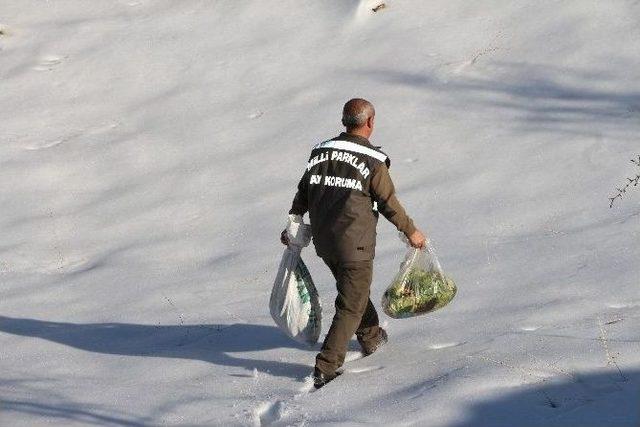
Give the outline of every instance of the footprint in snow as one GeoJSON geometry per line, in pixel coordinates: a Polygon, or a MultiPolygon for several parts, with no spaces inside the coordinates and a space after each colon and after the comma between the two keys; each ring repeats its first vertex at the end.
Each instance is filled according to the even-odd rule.
{"type": "Polygon", "coordinates": [[[611,303],[607,305],[609,306],[607,307],[615,309],[627,308],[629,305],[625,303],[611,303]]]}
{"type": "Polygon", "coordinates": [[[60,64],[61,64],[66,57],[55,55],[46,55],[41,57],[38,64],[33,69],[37,71],[51,71],[60,64]]]}
{"type": "Polygon", "coordinates": [[[314,391],[314,380],[312,375],[305,377],[304,383],[299,389],[297,394],[294,396],[294,400],[296,400],[309,393],[313,391],[314,391]]]}
{"type": "Polygon", "coordinates": [[[33,143],[24,147],[24,149],[30,151],[34,151],[54,147],[64,142],[66,140],[62,139],[55,139],[57,140],[53,140],[33,143]]]}
{"type": "Polygon", "coordinates": [[[436,350],[460,346],[465,344],[467,342],[451,342],[449,343],[439,343],[433,344],[428,347],[431,349],[436,350]]]}
{"type": "Polygon", "coordinates": [[[358,373],[362,373],[380,370],[385,368],[381,366],[369,366],[367,367],[363,367],[346,369],[345,372],[350,373],[354,373],[354,374],[358,373]]]}
{"type": "Polygon", "coordinates": [[[113,122],[109,122],[100,126],[70,133],[63,137],[58,139],[38,141],[32,142],[25,146],[24,147],[25,150],[33,151],[51,148],[67,142],[71,141],[80,136],[100,136],[116,129],[121,124],[115,121],[113,122]]]}
{"type": "Polygon", "coordinates": [[[284,402],[280,400],[277,400],[273,402],[264,402],[254,410],[252,415],[254,426],[259,427],[268,426],[280,420],[285,413],[285,406],[284,402]]]}
{"type": "Polygon", "coordinates": [[[252,113],[248,115],[248,118],[252,119],[256,119],[261,117],[264,113],[264,112],[259,110],[257,111],[252,113]]]}

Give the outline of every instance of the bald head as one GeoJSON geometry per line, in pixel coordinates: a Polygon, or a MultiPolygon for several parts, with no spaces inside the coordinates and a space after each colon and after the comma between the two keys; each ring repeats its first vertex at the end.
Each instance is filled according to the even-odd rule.
{"type": "Polygon", "coordinates": [[[373,105],[367,100],[359,98],[355,98],[348,101],[343,108],[343,113],[342,122],[349,132],[365,127],[369,124],[372,131],[373,123],[373,118],[375,115],[375,111],[373,105]]]}

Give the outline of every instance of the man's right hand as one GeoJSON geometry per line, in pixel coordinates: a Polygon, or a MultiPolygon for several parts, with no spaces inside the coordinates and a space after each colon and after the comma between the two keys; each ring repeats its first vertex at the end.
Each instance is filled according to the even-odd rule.
{"type": "Polygon", "coordinates": [[[427,240],[425,236],[420,230],[416,229],[408,238],[410,245],[414,248],[422,249],[426,247],[426,244],[427,240]]]}

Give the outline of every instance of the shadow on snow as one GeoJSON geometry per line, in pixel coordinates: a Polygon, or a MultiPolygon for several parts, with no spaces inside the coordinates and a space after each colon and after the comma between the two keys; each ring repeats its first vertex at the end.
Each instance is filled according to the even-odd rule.
{"type": "Polygon", "coordinates": [[[632,427],[640,425],[640,369],[631,371],[623,371],[622,375],[613,370],[581,373],[572,379],[545,381],[532,385],[521,386],[497,397],[472,404],[466,411],[465,421],[453,425],[457,427],[509,426],[534,427],[571,426],[592,427],[632,427]]]}
{"type": "Polygon", "coordinates": [[[35,337],[91,352],[116,355],[173,358],[199,360],[223,366],[236,367],[251,371],[255,369],[276,376],[288,377],[300,380],[309,374],[311,369],[310,365],[238,357],[228,354],[261,351],[282,348],[310,349],[287,337],[277,327],[251,324],[211,325],[148,325],[113,323],[79,324],[6,317],[0,315],[0,332],[27,337],[35,337]]]}

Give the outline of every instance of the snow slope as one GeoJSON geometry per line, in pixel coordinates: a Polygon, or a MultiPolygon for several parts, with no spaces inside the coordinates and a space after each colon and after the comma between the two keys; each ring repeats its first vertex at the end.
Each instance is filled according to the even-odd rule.
{"type": "MultiPolygon", "coordinates": [[[[633,188],[609,210],[608,197],[638,170],[629,160],[640,154],[640,4],[635,1],[470,2],[461,0],[387,1],[384,10],[370,12],[379,2],[344,0],[332,2],[258,1],[0,1],[0,426],[79,425],[241,425],[636,426],[640,424],[640,283],[640,190],[633,188]],[[378,113],[372,141],[388,151],[399,196],[416,222],[430,235],[445,268],[456,279],[460,292],[451,306],[425,317],[387,321],[391,342],[380,353],[358,361],[355,344],[343,378],[313,394],[308,379],[316,351],[291,342],[272,325],[267,303],[281,252],[278,236],[312,144],[338,134],[341,104],[354,95],[371,99],[378,113]]],[[[381,220],[372,296],[377,303],[405,252],[391,225],[381,220]]],[[[330,319],[335,291],[329,272],[309,248],[303,254],[323,296],[326,319],[330,319]]]]}

